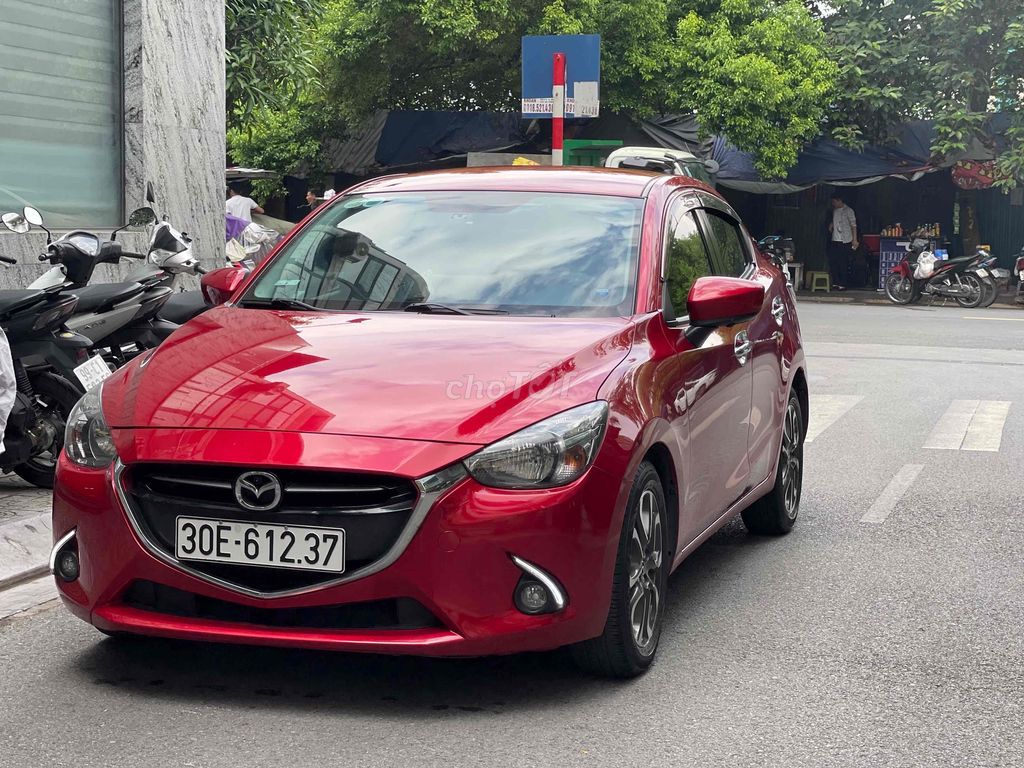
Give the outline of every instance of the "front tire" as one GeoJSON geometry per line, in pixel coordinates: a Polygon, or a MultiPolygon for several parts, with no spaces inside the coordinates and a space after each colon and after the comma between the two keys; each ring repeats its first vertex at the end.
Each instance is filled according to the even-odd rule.
{"type": "Polygon", "coordinates": [[[995,302],[999,295],[1000,291],[999,285],[993,280],[984,280],[983,285],[987,293],[978,308],[986,308],[992,306],[995,302]]]}
{"type": "Polygon", "coordinates": [[[979,307],[988,294],[980,278],[972,274],[965,274],[961,276],[961,282],[967,285],[971,291],[971,297],[956,297],[955,300],[959,306],[970,309],[979,307]]]}
{"type": "Polygon", "coordinates": [[[802,492],[804,434],[802,408],[796,393],[791,393],[786,412],[775,485],[769,493],[741,513],[744,524],[751,533],[762,535],[784,535],[792,529],[797,519],[802,492]]]}
{"type": "Polygon", "coordinates": [[[898,274],[891,274],[885,280],[884,287],[887,298],[894,303],[901,305],[907,305],[914,301],[915,293],[913,280],[902,275],[898,274]]]}
{"type": "Polygon", "coordinates": [[[619,543],[612,588],[611,604],[603,633],[598,637],[574,646],[572,652],[576,663],[584,669],[606,677],[631,678],[644,673],[653,662],[661,634],[670,561],[667,508],[661,479],[652,464],[645,461],[640,465],[631,490],[619,543]]]}

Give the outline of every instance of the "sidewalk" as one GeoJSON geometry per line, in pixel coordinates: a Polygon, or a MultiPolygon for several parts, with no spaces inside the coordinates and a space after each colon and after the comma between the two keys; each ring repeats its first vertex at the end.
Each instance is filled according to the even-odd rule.
{"type": "Polygon", "coordinates": [[[0,480],[0,590],[46,573],[49,553],[52,545],[51,518],[51,491],[36,488],[25,483],[15,476],[2,476],[0,480]]]}
{"type": "MultiPolygon", "coordinates": [[[[835,291],[829,292],[813,292],[802,290],[797,292],[798,300],[802,302],[825,303],[866,304],[873,305],[893,305],[882,291],[858,290],[835,291]]],[[[990,308],[1009,309],[1024,309],[1024,305],[1015,303],[1015,288],[1011,291],[1002,293],[990,308]]],[[[922,298],[919,306],[929,306],[931,299],[927,296],[922,298]]],[[[938,297],[934,302],[936,306],[942,306],[943,300],[938,297]]],[[[956,306],[952,300],[948,300],[949,306],[956,306]]]]}

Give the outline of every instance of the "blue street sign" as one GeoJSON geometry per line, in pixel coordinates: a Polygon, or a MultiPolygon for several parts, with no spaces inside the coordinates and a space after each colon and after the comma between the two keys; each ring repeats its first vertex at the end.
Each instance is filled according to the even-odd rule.
{"type": "Polygon", "coordinates": [[[523,36],[522,41],[522,112],[524,118],[543,118],[552,116],[552,91],[553,57],[555,53],[564,53],[566,57],[566,101],[565,112],[567,117],[597,117],[599,112],[600,50],[600,35],[555,35],[551,36],[523,36]]]}

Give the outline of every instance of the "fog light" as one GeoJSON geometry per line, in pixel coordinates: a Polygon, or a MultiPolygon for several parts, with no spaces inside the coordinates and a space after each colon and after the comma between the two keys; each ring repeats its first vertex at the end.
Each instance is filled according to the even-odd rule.
{"type": "Polygon", "coordinates": [[[516,593],[515,600],[517,608],[524,613],[531,614],[537,614],[543,612],[547,607],[550,599],[546,588],[538,582],[526,580],[520,580],[516,593]]]}
{"type": "Polygon", "coordinates": [[[80,572],[80,566],[78,554],[72,550],[65,550],[58,555],[56,566],[56,574],[63,580],[67,582],[71,582],[78,579],[80,572]]]}
{"type": "Polygon", "coordinates": [[[522,574],[515,588],[513,597],[516,608],[525,614],[534,615],[545,613],[555,613],[564,610],[568,601],[564,589],[553,576],[536,565],[515,555],[511,555],[512,562],[521,569],[522,574]]]}

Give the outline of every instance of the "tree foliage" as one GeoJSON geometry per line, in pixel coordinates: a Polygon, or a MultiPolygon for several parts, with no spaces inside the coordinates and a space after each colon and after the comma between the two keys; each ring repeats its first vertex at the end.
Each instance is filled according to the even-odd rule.
{"type": "Polygon", "coordinates": [[[937,136],[931,150],[938,158],[952,157],[968,148],[972,140],[986,140],[985,126],[994,112],[1002,112],[1009,118],[1008,143],[997,159],[1005,187],[1024,182],[1024,7],[1019,0],[847,0],[828,22],[830,50],[839,67],[838,100],[832,115],[832,134],[850,145],[886,140],[896,125],[909,118],[935,119],[937,136]]]}
{"type": "Polygon", "coordinates": [[[234,125],[245,125],[256,110],[263,108],[286,108],[301,93],[317,85],[317,71],[314,63],[315,41],[313,30],[321,10],[322,0],[226,0],[226,95],[228,119],[234,125]]]}
{"type": "Polygon", "coordinates": [[[322,27],[325,84],[332,103],[350,120],[357,120],[380,108],[516,110],[519,104],[520,38],[523,34],[598,33],[602,35],[602,101],[605,108],[637,116],[694,111],[706,133],[725,132],[737,146],[752,153],[761,172],[768,177],[782,176],[794,161],[801,144],[817,135],[826,115],[835,68],[824,53],[821,23],[797,0],[443,0],[331,0],[322,27]]]}

